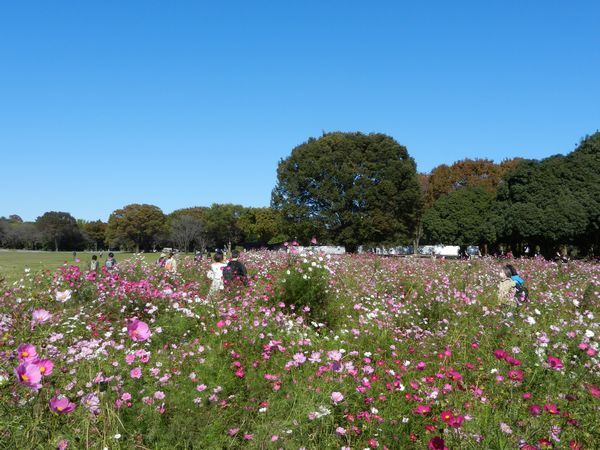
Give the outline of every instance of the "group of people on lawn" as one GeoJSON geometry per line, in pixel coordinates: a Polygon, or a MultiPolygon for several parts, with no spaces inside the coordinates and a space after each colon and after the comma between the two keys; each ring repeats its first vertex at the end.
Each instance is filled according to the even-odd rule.
{"type": "MultiPolygon", "coordinates": [[[[224,289],[226,285],[235,284],[240,283],[246,285],[248,282],[247,270],[245,266],[239,259],[239,250],[231,250],[231,257],[227,262],[225,259],[225,254],[218,250],[213,256],[213,261],[207,273],[207,277],[211,280],[209,295],[213,295],[224,289]]],[[[177,273],[177,262],[174,251],[170,251],[168,254],[162,253],[157,261],[158,265],[168,272],[177,273]]],[[[108,271],[112,271],[116,266],[116,259],[111,251],[104,265],[108,271]]],[[[97,255],[93,255],[90,264],[90,270],[96,272],[99,268],[99,263],[97,255]]]]}

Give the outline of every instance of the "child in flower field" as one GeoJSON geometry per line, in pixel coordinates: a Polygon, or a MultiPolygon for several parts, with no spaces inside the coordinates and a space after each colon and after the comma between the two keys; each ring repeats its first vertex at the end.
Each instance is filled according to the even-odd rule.
{"type": "Polygon", "coordinates": [[[505,266],[511,273],[511,278],[515,283],[515,297],[519,303],[523,303],[529,301],[529,295],[528,290],[525,286],[525,280],[519,276],[515,268],[510,263],[505,266]]]}
{"type": "Polygon", "coordinates": [[[512,279],[512,272],[508,266],[504,266],[501,270],[500,273],[502,280],[498,285],[498,300],[501,306],[513,306],[516,288],[516,281],[512,279]]]}
{"type": "Polygon", "coordinates": [[[166,270],[170,272],[177,272],[177,263],[176,261],[174,252],[170,252],[169,255],[164,264],[165,270],[166,270]]]}
{"type": "Polygon", "coordinates": [[[110,252],[106,261],[105,262],[105,267],[110,271],[114,269],[116,265],[116,260],[114,257],[114,253],[110,252]]]}
{"type": "Polygon", "coordinates": [[[223,269],[228,265],[223,262],[225,256],[220,252],[216,252],[214,255],[214,261],[211,265],[209,271],[207,272],[207,276],[212,282],[209,292],[209,296],[213,295],[219,291],[224,289],[223,276],[223,269]]]}
{"type": "Polygon", "coordinates": [[[90,264],[90,271],[95,272],[97,272],[98,268],[98,260],[96,255],[93,255],[90,264]]]}

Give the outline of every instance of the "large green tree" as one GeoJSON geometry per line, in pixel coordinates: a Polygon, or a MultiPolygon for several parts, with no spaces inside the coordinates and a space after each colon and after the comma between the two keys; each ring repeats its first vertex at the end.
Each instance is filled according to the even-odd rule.
{"type": "Polygon", "coordinates": [[[104,245],[106,238],[107,223],[100,220],[94,221],[83,221],[80,225],[83,231],[87,236],[92,246],[95,250],[102,249],[104,245]]]}
{"type": "Polygon", "coordinates": [[[293,149],[291,155],[279,163],[277,173],[277,184],[272,193],[272,207],[282,212],[293,236],[306,242],[314,235],[322,242],[341,244],[352,250],[361,244],[398,243],[412,241],[416,223],[422,204],[422,197],[416,172],[416,167],[406,148],[400,145],[392,138],[383,134],[373,134],[332,132],[325,134],[318,139],[313,138],[293,149]]]}
{"type": "Polygon", "coordinates": [[[494,229],[489,220],[495,195],[480,187],[466,187],[442,196],[424,214],[423,223],[425,236],[428,241],[435,244],[441,243],[452,245],[486,245],[495,239],[494,229]]]}
{"type": "Polygon", "coordinates": [[[243,236],[242,230],[239,228],[238,221],[245,210],[244,206],[232,204],[213,204],[210,208],[206,209],[203,214],[203,219],[204,233],[206,238],[207,244],[220,248],[231,245],[239,244],[242,240],[243,236]]]}
{"type": "Polygon", "coordinates": [[[584,139],[576,150],[566,156],[558,155],[547,158],[540,161],[530,160],[523,162],[507,175],[498,190],[498,205],[499,229],[504,241],[513,244],[524,242],[540,246],[544,254],[551,256],[558,245],[570,243],[580,245],[584,250],[599,244],[598,231],[600,216],[600,133],[584,139]]]}
{"type": "Polygon", "coordinates": [[[244,236],[244,243],[256,246],[265,246],[271,244],[276,244],[284,242],[288,237],[285,233],[283,219],[281,212],[272,208],[265,207],[263,208],[246,208],[238,221],[238,225],[244,236]]]}
{"type": "Polygon", "coordinates": [[[67,250],[77,250],[83,241],[83,237],[79,229],[75,218],[66,212],[49,211],[36,219],[36,225],[44,237],[46,245],[56,251],[60,249],[67,250]]]}
{"type": "Polygon", "coordinates": [[[127,248],[135,248],[136,251],[152,249],[155,243],[156,236],[163,232],[165,227],[165,216],[161,210],[157,206],[145,204],[131,204],[115,211],[110,215],[106,232],[106,237],[110,246],[117,246],[127,248]]]}

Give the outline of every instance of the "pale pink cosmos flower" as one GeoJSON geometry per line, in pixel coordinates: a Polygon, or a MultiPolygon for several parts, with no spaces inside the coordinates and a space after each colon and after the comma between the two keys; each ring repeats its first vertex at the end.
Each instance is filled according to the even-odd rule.
{"type": "Polygon", "coordinates": [[[331,393],[331,399],[334,404],[337,404],[343,401],[344,399],[344,397],[342,393],[336,391],[331,393]]]}
{"type": "Polygon", "coordinates": [[[68,290],[62,291],[56,291],[55,296],[55,300],[61,303],[65,303],[66,302],[71,298],[72,292],[73,291],[66,289],[68,290]]]}
{"type": "Polygon", "coordinates": [[[128,333],[132,340],[139,342],[147,340],[151,335],[149,327],[146,323],[141,321],[137,319],[133,319],[127,326],[128,333]]]}
{"type": "Polygon", "coordinates": [[[44,309],[37,309],[32,312],[31,328],[32,327],[33,328],[37,325],[42,324],[50,320],[52,316],[52,314],[48,311],[44,309]]]}
{"type": "Polygon", "coordinates": [[[140,367],[136,367],[130,371],[130,376],[133,378],[137,379],[141,378],[142,374],[141,368],[140,367]]]}

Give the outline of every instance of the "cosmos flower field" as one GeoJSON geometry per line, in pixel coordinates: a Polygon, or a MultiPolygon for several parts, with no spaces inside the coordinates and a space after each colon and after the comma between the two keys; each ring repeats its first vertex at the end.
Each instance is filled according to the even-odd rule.
{"type": "Polygon", "coordinates": [[[118,270],[93,274],[65,264],[54,272],[24,273],[20,282],[0,284],[0,448],[199,449],[221,448],[294,449],[543,449],[595,449],[600,445],[600,298],[600,266],[575,260],[563,266],[543,259],[511,260],[529,287],[530,301],[520,306],[500,307],[495,294],[502,260],[453,261],[356,255],[331,256],[250,251],[242,256],[252,278],[247,286],[235,284],[213,298],[209,296],[208,261],[179,260],[178,274],[171,274],[140,256],[120,262],[118,270]]]}

